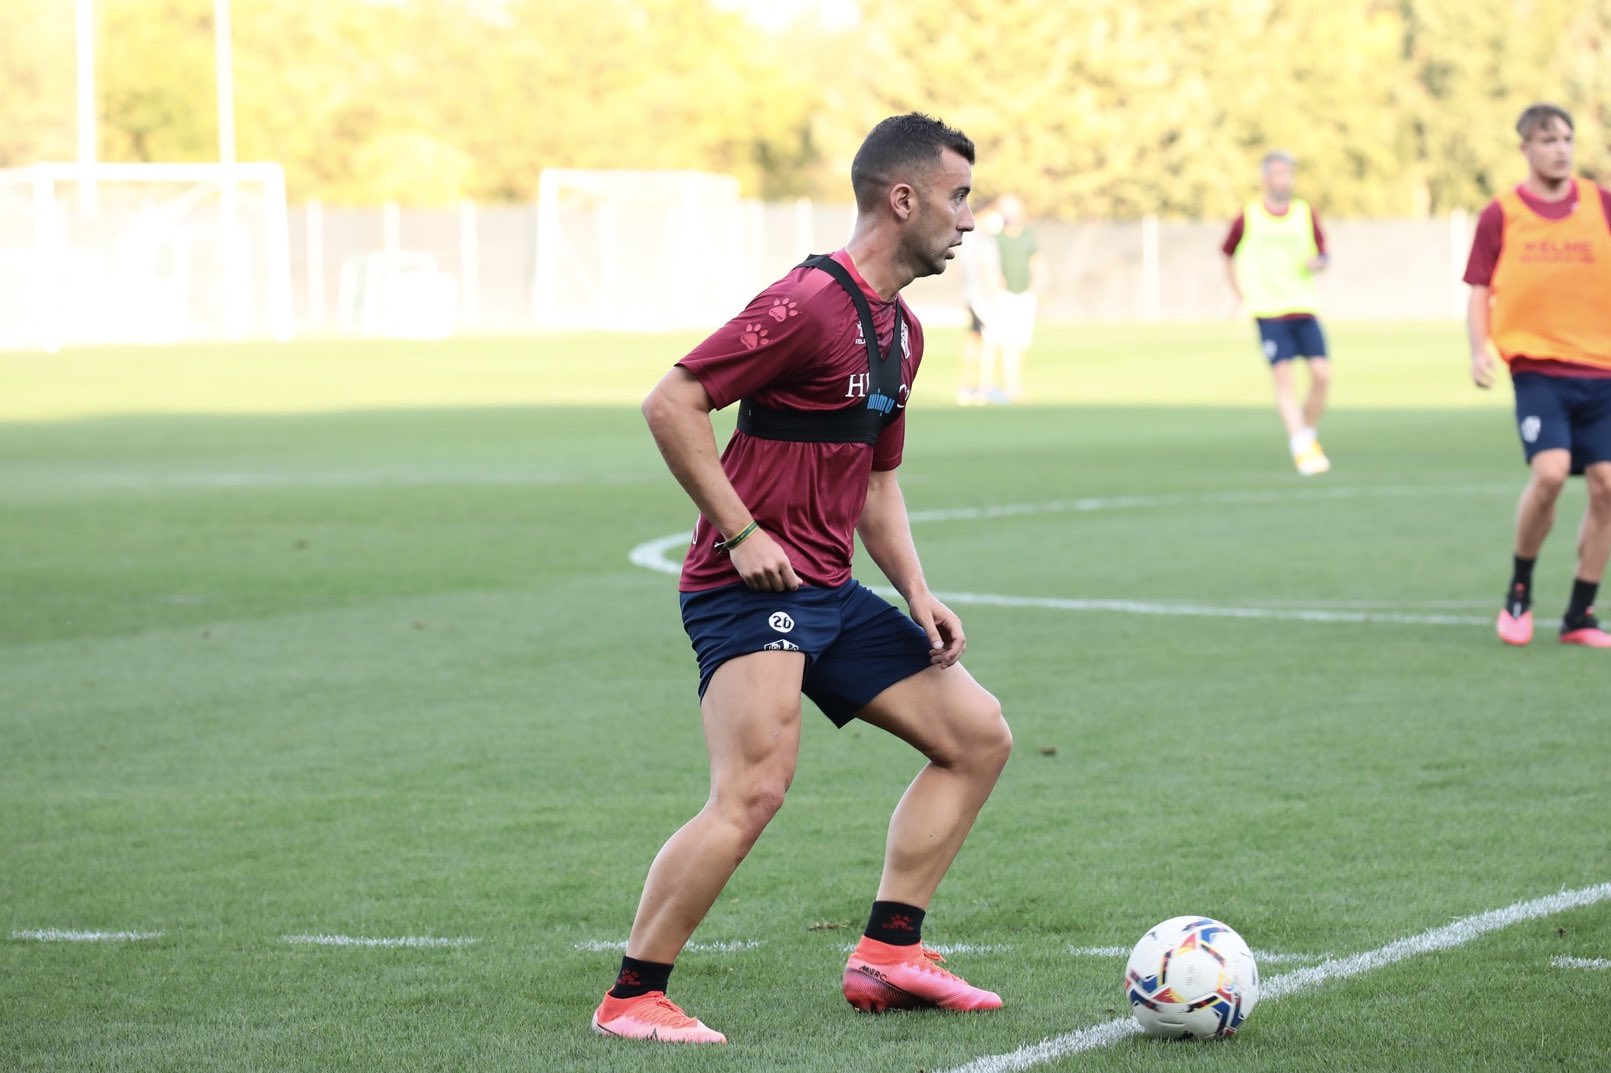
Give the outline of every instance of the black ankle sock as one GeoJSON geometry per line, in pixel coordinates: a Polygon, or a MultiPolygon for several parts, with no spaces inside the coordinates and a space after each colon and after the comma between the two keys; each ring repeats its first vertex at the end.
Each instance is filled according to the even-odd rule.
{"type": "Polygon", "coordinates": [[[920,942],[925,910],[899,902],[874,901],[865,933],[866,937],[891,945],[914,945],[920,942]]]}
{"type": "Polygon", "coordinates": [[[643,961],[624,955],[617,981],[608,994],[619,999],[636,997],[652,991],[665,992],[673,965],[643,961]]]}
{"type": "Polygon", "coordinates": [[[1512,588],[1519,585],[1530,592],[1533,570],[1536,563],[1536,558],[1525,558],[1518,556],[1513,556],[1513,563],[1512,588]]]}
{"type": "Polygon", "coordinates": [[[1579,620],[1592,611],[1599,584],[1598,582],[1590,582],[1579,578],[1574,580],[1571,598],[1565,617],[1570,621],[1579,620]]]}

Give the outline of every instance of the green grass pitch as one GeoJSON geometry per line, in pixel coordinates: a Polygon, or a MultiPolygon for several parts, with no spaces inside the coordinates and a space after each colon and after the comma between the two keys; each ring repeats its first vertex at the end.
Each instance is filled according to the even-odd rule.
{"type": "Polygon", "coordinates": [[[1383,957],[1264,1003],[1229,1044],[1169,1045],[1129,1037],[1022,1066],[1023,1048],[1123,1018],[1120,948],[1163,917],[1194,912],[1226,919],[1258,950],[1266,983],[1525,902],[1611,883],[1608,657],[1554,643],[1584,496],[1573,486],[1538,569],[1540,638],[1524,652],[1500,646],[1490,625],[1509,570],[1512,510],[1524,478],[1504,390],[1471,389],[1459,325],[1331,325],[1337,387],[1322,437],[1336,469],[1309,481],[1291,471],[1248,325],[1045,327],[1028,362],[1028,407],[954,407],[956,331],[934,330],[915,398],[902,480],[931,585],[956,597],[970,636],[967,666],[1002,699],[1019,748],[931,911],[927,938],[1008,1004],[996,1015],[855,1015],[838,993],[838,974],[876,885],[885,821],[918,762],[900,743],[808,715],[798,777],[784,809],[700,931],[673,979],[673,997],[735,1041],[725,1049],[656,1048],[594,1038],[586,1021],[614,968],[651,855],[706,794],[691,661],[668,574],[631,563],[632,549],[688,531],[693,511],[660,463],[634,404],[694,337],[603,335],[422,344],[325,343],[0,354],[0,1068],[9,1071],[716,1071],[1165,1070],[1600,1070],[1610,1049],[1611,904],[1601,895],[1397,961],[1383,957]]]}

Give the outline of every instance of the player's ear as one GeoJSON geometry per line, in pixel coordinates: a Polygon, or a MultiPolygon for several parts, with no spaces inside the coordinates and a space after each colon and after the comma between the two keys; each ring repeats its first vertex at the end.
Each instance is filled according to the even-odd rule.
{"type": "Polygon", "coordinates": [[[917,194],[911,183],[898,182],[891,187],[889,195],[889,202],[896,219],[903,220],[909,218],[914,210],[917,194]]]}

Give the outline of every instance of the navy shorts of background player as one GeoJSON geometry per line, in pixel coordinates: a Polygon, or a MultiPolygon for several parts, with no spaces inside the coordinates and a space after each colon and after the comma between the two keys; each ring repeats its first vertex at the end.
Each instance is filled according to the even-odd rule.
{"type": "Polygon", "coordinates": [[[1588,464],[1611,461],[1611,378],[1566,377],[1534,372],[1520,372],[1513,375],[1517,426],[1525,457],[1529,464],[1541,450],[1563,449],[1571,451],[1571,474],[1582,474],[1588,464]]]}
{"type": "Polygon", "coordinates": [[[1256,321],[1265,356],[1272,365],[1297,358],[1327,358],[1326,341],[1320,323],[1313,315],[1286,318],[1257,318],[1256,321]]]}
{"type": "Polygon", "coordinates": [[[729,659],[762,651],[800,651],[806,659],[802,690],[838,728],[844,726],[884,689],[930,667],[930,642],[925,632],[911,618],[852,578],[838,587],[804,586],[792,592],[755,591],[741,584],[680,594],[683,621],[698,660],[701,699],[716,669],[729,659]]]}

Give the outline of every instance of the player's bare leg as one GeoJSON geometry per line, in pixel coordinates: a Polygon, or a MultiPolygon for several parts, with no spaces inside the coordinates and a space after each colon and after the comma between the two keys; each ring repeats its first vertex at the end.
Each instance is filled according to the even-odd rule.
{"type": "Polygon", "coordinates": [[[1530,480],[1520,496],[1517,509],[1515,551],[1517,569],[1496,622],[1496,631],[1501,640],[1513,646],[1525,646],[1532,640],[1534,628],[1531,606],[1531,570],[1554,523],[1558,498],[1571,468],[1569,451],[1552,449],[1539,452],[1532,459],[1530,480]]]}
{"type": "Polygon", "coordinates": [[[1578,578],[1598,582],[1602,580],[1607,563],[1611,556],[1611,463],[1597,463],[1587,467],[1584,474],[1588,497],[1588,503],[1578,538],[1578,578]]]}
{"type": "Polygon", "coordinates": [[[1536,560],[1555,521],[1556,504],[1570,472],[1570,453],[1563,449],[1552,449],[1538,452],[1531,461],[1531,477],[1519,500],[1517,514],[1516,555],[1536,560]]]}
{"type": "Polygon", "coordinates": [[[1584,475],[1588,496],[1588,504],[1578,537],[1578,570],[1569,604],[1563,619],[1560,638],[1563,643],[1596,648],[1611,648],[1611,634],[1602,629],[1594,610],[1594,604],[1611,550],[1611,461],[1587,465],[1584,475]]]}
{"type": "Polygon", "coordinates": [[[958,403],[964,405],[976,405],[984,402],[985,380],[981,375],[981,366],[986,345],[980,332],[967,331],[964,335],[961,357],[961,372],[957,398],[958,403]]]}
{"type": "Polygon", "coordinates": [[[804,655],[798,653],[759,652],[729,660],[716,670],[700,704],[711,769],[711,791],[704,808],[666,841],[650,868],[626,949],[631,958],[664,963],[673,963],[738,866],[782,804],[795,772],[799,746],[804,655]]]}
{"type": "MultiPolygon", "coordinates": [[[[925,910],[995,784],[1011,752],[1012,738],[997,701],[958,664],[947,668],[932,667],[883,691],[858,717],[914,745],[929,761],[907,789],[891,818],[886,844],[886,858],[874,909],[893,904],[925,910]]],[[[904,946],[878,940],[864,935],[845,967],[844,988],[847,1000],[859,1009],[875,1013],[897,1008],[932,1007],[964,1011],[999,1009],[1000,995],[975,987],[939,966],[940,956],[909,937],[904,946]]]]}
{"type": "Polygon", "coordinates": [[[1325,410],[1331,379],[1331,371],[1328,358],[1316,357],[1308,359],[1309,388],[1303,409],[1303,419],[1305,426],[1312,431],[1317,431],[1325,410]]]}
{"type": "MultiPolygon", "coordinates": [[[[1300,474],[1310,476],[1327,472],[1331,466],[1314,438],[1313,427],[1305,424],[1306,418],[1305,408],[1298,403],[1295,383],[1294,360],[1283,360],[1270,365],[1277,412],[1288,438],[1289,447],[1294,463],[1300,474]]],[[[1312,379],[1308,402],[1315,403],[1315,387],[1320,382],[1312,379]]],[[[1322,387],[1319,405],[1323,407],[1324,396],[1322,387]]]]}
{"type": "Polygon", "coordinates": [[[1303,427],[1303,413],[1297,401],[1294,381],[1293,360],[1281,360],[1270,366],[1274,391],[1275,407],[1284,431],[1289,439],[1297,435],[1303,427]]]}
{"type": "Polygon", "coordinates": [[[714,673],[701,705],[711,772],[711,792],[703,809],[665,842],[650,869],[631,932],[620,978],[593,1014],[592,1028],[603,1035],[668,1043],[722,1044],[726,1037],[685,1012],[664,994],[671,966],[731,876],[780,807],[795,771],[800,733],[800,687],[805,658],[799,653],[760,652],[728,661],[714,673]]]}
{"type": "Polygon", "coordinates": [[[945,668],[930,668],[895,684],[875,698],[857,717],[914,745],[929,761],[907,789],[891,818],[878,898],[926,907],[993,788],[1011,752],[1012,738],[996,698],[977,683],[961,665],[945,668]]]}

